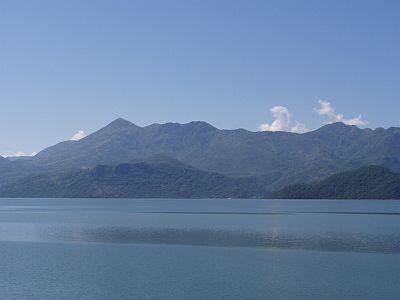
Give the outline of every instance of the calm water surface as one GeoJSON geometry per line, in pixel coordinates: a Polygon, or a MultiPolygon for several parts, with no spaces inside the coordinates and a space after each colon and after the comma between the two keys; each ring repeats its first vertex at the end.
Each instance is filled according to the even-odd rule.
{"type": "Polygon", "coordinates": [[[0,299],[400,299],[400,201],[236,200],[164,200],[96,199],[0,199],[0,299]]]}

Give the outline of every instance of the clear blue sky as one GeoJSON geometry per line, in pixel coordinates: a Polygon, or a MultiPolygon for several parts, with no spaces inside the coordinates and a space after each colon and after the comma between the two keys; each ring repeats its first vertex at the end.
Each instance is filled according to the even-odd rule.
{"type": "Polygon", "coordinates": [[[10,154],[19,151],[30,153],[69,138],[80,129],[90,133],[121,116],[139,125],[169,122],[187,122],[193,120],[204,120],[219,128],[258,130],[260,124],[273,122],[269,109],[278,105],[287,107],[295,120],[304,124],[310,130],[325,124],[326,119],[314,111],[320,99],[327,101],[348,119],[361,115],[368,123],[368,127],[400,126],[400,1],[369,0],[266,1],[235,1],[145,0],[141,1],[97,0],[39,1],[0,0],[0,154],[10,154]]]}

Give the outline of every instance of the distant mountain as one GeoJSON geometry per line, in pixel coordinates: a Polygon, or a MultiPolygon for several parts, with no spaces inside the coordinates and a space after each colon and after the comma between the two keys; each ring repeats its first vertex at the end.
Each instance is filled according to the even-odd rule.
{"type": "Polygon", "coordinates": [[[155,124],[144,127],[140,127],[124,119],[117,119],[105,127],[78,141],[65,141],[45,149],[29,159],[8,160],[0,157],[0,188],[25,180],[25,185],[33,178],[60,178],[61,174],[71,178],[83,174],[90,175],[90,171],[100,165],[115,166],[125,163],[134,164],[148,160],[156,155],[167,157],[205,174],[216,173],[227,180],[239,180],[253,183],[271,193],[293,184],[305,184],[319,180],[340,172],[349,171],[369,165],[380,165],[395,171],[400,171],[400,128],[378,129],[361,129],[341,123],[329,124],[314,131],[303,134],[283,132],[251,132],[243,129],[229,130],[220,130],[204,122],[155,124]]]}
{"type": "Polygon", "coordinates": [[[1,156],[0,157],[0,167],[4,167],[5,166],[10,165],[9,159],[8,161],[6,158],[5,158],[1,156]]]}
{"type": "Polygon", "coordinates": [[[200,155],[205,145],[214,133],[219,130],[203,122],[193,122],[186,124],[169,123],[164,125],[154,124],[143,128],[139,127],[132,123],[123,119],[117,119],[105,127],[81,140],[64,142],[48,148],[40,152],[34,157],[34,161],[43,165],[54,167],[76,167],[80,168],[93,166],[99,164],[114,164],[139,159],[143,159],[154,155],[161,154],[185,161],[192,160],[200,155]]]}
{"type": "Polygon", "coordinates": [[[232,179],[219,174],[201,171],[170,158],[163,156],[156,156],[142,162],[125,163],[114,166],[100,165],[95,167],[77,171],[68,171],[63,173],[51,174],[46,173],[28,176],[0,187],[0,197],[85,197],[136,198],[140,197],[155,198],[228,198],[259,197],[265,193],[265,189],[258,187],[254,181],[242,179],[232,179]]]}
{"type": "Polygon", "coordinates": [[[281,132],[251,132],[243,129],[231,130],[220,130],[204,122],[193,122],[186,124],[169,123],[165,124],[154,124],[143,128],[123,119],[117,119],[105,127],[81,140],[64,142],[44,150],[31,159],[37,165],[55,170],[75,169],[93,167],[100,164],[112,165],[144,158],[157,154],[166,155],[204,171],[218,173],[231,177],[256,177],[259,182],[265,184],[272,191],[292,183],[306,183],[341,171],[353,169],[367,165],[382,165],[400,172],[400,128],[380,129],[361,129],[341,123],[329,124],[317,130],[304,134],[281,132]]]}
{"type": "Polygon", "coordinates": [[[400,199],[400,174],[379,166],[368,166],[352,171],[339,173],[317,182],[309,184],[304,184],[292,185],[272,194],[272,198],[297,199],[400,199]]]}
{"type": "Polygon", "coordinates": [[[10,183],[30,175],[36,174],[40,174],[48,172],[53,172],[49,169],[41,166],[34,163],[29,159],[24,159],[12,160],[4,159],[7,161],[0,160],[0,186],[10,183]]]}
{"type": "Polygon", "coordinates": [[[6,157],[7,160],[11,161],[24,160],[28,160],[32,159],[32,156],[14,156],[10,157],[6,157]]]}

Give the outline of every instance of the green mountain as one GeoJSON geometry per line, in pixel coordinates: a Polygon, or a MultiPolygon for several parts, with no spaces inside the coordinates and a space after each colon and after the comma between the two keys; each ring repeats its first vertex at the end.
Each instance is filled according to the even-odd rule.
{"type": "Polygon", "coordinates": [[[265,189],[259,188],[252,180],[234,179],[215,173],[211,173],[195,169],[180,162],[163,156],[157,156],[141,162],[119,164],[115,166],[99,165],[95,167],[76,171],[70,171],[54,174],[47,173],[28,176],[0,187],[0,197],[98,197],[121,198],[136,198],[141,197],[150,198],[236,198],[259,197],[265,193],[265,189]]]}
{"type": "Polygon", "coordinates": [[[400,199],[400,174],[379,166],[368,166],[353,171],[349,171],[336,174],[320,181],[309,184],[302,184],[292,185],[272,194],[271,198],[296,199],[400,199]]]}
{"type": "Polygon", "coordinates": [[[114,166],[124,163],[134,163],[147,160],[156,155],[167,156],[186,165],[207,173],[217,173],[226,178],[244,180],[263,187],[269,193],[279,190],[289,185],[310,183],[340,172],[353,170],[367,165],[380,165],[395,171],[400,171],[400,128],[378,129],[361,129],[341,123],[329,124],[314,131],[303,134],[280,132],[251,132],[243,129],[231,130],[220,130],[204,122],[155,124],[144,127],[140,127],[124,119],[117,119],[105,127],[78,141],[66,141],[45,149],[32,158],[26,159],[0,159],[0,188],[23,179],[45,177],[55,178],[61,174],[79,174],[100,165],[114,166]]]}
{"type": "Polygon", "coordinates": [[[165,124],[155,124],[145,127],[140,127],[120,118],[105,127],[81,140],[64,142],[48,148],[36,155],[32,160],[37,165],[54,170],[76,169],[92,167],[101,164],[112,165],[137,159],[144,159],[153,155],[161,154],[174,158],[203,171],[219,173],[231,177],[255,177],[272,191],[292,183],[306,183],[341,171],[354,169],[366,165],[382,165],[400,172],[400,128],[380,129],[363,129],[338,123],[327,125],[315,131],[304,134],[281,132],[251,132],[243,129],[231,130],[220,130],[204,122],[193,122],[186,124],[169,123],[165,124]]]}

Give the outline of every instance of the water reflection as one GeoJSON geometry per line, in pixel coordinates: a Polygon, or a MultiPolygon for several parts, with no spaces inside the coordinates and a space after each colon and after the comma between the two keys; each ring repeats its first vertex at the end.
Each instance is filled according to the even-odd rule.
{"type": "Polygon", "coordinates": [[[272,248],[317,250],[328,251],[400,253],[400,232],[398,228],[398,218],[400,214],[400,201],[309,201],[303,200],[289,201],[235,200],[177,200],[81,199],[0,199],[0,240],[7,241],[116,243],[168,244],[225,247],[272,248]]]}
{"type": "Polygon", "coordinates": [[[358,252],[400,253],[400,234],[387,234],[389,235],[339,233],[335,232],[327,233],[287,233],[274,230],[263,232],[240,230],[226,230],[211,228],[138,228],[114,226],[88,226],[84,225],[64,226],[45,224],[1,224],[0,229],[0,240],[17,241],[46,241],[110,243],[170,244],[203,246],[224,247],[251,247],[316,250],[325,251],[358,252]]]}

